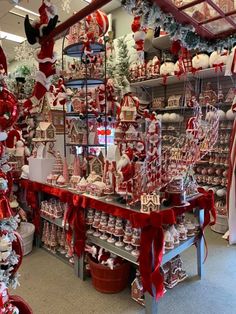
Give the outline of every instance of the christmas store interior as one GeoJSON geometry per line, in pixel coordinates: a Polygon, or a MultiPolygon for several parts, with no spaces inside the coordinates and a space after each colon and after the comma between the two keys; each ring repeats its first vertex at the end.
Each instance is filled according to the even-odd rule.
{"type": "Polygon", "coordinates": [[[236,314],[236,249],[236,0],[230,0],[31,0],[0,0],[0,314],[165,314],[236,314]]]}

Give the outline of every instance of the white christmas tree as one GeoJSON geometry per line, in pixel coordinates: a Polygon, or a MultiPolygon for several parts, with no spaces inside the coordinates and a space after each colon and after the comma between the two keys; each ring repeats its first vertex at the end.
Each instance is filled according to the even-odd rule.
{"type": "Polygon", "coordinates": [[[122,37],[123,38],[118,39],[118,60],[116,68],[117,83],[119,88],[121,89],[126,88],[129,86],[129,79],[130,73],[129,75],[130,60],[129,53],[126,41],[126,36],[122,37]]]}

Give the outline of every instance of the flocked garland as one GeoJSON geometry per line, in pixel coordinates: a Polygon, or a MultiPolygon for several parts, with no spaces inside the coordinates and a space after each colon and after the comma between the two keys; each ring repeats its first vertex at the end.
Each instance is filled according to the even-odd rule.
{"type": "Polygon", "coordinates": [[[224,48],[231,49],[236,41],[236,35],[231,35],[231,36],[213,41],[210,41],[201,37],[201,36],[197,34],[194,27],[190,25],[184,25],[177,22],[171,14],[167,14],[162,11],[158,6],[151,1],[147,0],[142,1],[136,0],[122,0],[121,2],[123,7],[130,13],[133,14],[142,15],[142,25],[152,28],[159,26],[170,35],[170,38],[175,41],[179,40],[183,46],[190,50],[194,49],[195,50],[211,52],[216,49],[221,50],[224,48]]]}

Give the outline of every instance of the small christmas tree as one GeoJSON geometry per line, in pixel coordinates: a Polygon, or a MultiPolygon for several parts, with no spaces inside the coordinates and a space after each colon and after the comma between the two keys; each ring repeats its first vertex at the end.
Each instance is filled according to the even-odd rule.
{"type": "Polygon", "coordinates": [[[130,62],[128,52],[129,52],[128,49],[126,41],[126,36],[122,37],[123,38],[118,39],[118,63],[116,68],[117,82],[119,86],[120,89],[125,88],[129,85],[129,76],[130,76],[129,72],[130,62]]]}

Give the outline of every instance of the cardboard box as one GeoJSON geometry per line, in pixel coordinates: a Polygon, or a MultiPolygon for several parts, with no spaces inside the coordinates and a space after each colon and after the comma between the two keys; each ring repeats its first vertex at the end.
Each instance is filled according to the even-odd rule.
{"type": "Polygon", "coordinates": [[[42,183],[46,183],[47,179],[47,176],[52,172],[53,166],[55,162],[55,159],[51,158],[48,158],[42,159],[30,157],[29,160],[29,179],[32,181],[34,181],[42,183]]]}

